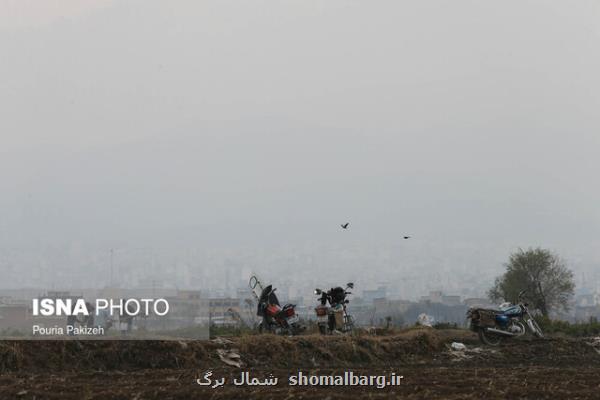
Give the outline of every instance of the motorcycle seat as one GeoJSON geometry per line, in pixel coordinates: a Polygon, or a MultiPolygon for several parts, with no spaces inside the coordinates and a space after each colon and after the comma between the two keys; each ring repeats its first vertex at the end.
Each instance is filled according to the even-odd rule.
{"type": "Polygon", "coordinates": [[[492,312],[501,314],[504,311],[498,308],[492,308],[488,307],[486,308],[480,307],[476,307],[478,308],[473,308],[473,310],[479,310],[487,312],[492,312]]]}

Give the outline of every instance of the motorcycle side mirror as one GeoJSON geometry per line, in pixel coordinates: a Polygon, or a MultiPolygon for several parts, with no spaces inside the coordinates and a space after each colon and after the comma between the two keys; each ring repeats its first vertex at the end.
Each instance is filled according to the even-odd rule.
{"type": "Polygon", "coordinates": [[[354,288],[354,283],[350,282],[348,284],[347,282],[347,287],[352,288],[354,288]]]}
{"type": "Polygon", "coordinates": [[[250,288],[253,289],[257,286],[258,282],[258,279],[254,276],[253,275],[250,279],[249,284],[250,288]]]}
{"type": "Polygon", "coordinates": [[[315,289],[314,292],[315,295],[320,295],[322,293],[321,289],[315,289]]]}

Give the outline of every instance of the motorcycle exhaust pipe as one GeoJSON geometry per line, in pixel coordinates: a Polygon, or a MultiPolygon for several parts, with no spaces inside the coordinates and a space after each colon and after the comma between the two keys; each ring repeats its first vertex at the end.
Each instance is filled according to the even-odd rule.
{"type": "Polygon", "coordinates": [[[500,334],[508,336],[516,336],[516,334],[514,333],[508,332],[506,331],[493,328],[486,328],[485,327],[486,331],[493,333],[500,334]]]}

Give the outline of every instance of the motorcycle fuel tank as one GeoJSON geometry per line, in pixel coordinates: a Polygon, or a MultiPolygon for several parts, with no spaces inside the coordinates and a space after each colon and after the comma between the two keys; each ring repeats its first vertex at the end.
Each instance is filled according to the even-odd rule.
{"type": "Polygon", "coordinates": [[[281,310],[279,306],[273,304],[269,304],[266,309],[269,316],[274,316],[278,314],[280,310],[281,310]]]}
{"type": "Polygon", "coordinates": [[[515,305],[505,309],[504,311],[503,309],[504,314],[508,316],[519,316],[521,313],[521,308],[519,305],[515,305]]]}
{"type": "Polygon", "coordinates": [[[508,323],[510,319],[507,315],[499,314],[495,316],[495,319],[497,324],[503,327],[507,326],[508,323]]]}

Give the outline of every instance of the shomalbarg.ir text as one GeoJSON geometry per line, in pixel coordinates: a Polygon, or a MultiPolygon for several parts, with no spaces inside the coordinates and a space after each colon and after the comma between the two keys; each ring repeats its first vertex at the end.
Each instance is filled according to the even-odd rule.
{"type": "Polygon", "coordinates": [[[380,389],[390,386],[400,386],[405,376],[394,373],[387,375],[366,375],[356,374],[351,371],[346,371],[342,374],[334,375],[317,375],[307,374],[301,371],[288,377],[288,384],[291,386],[373,386],[380,389]]]}

